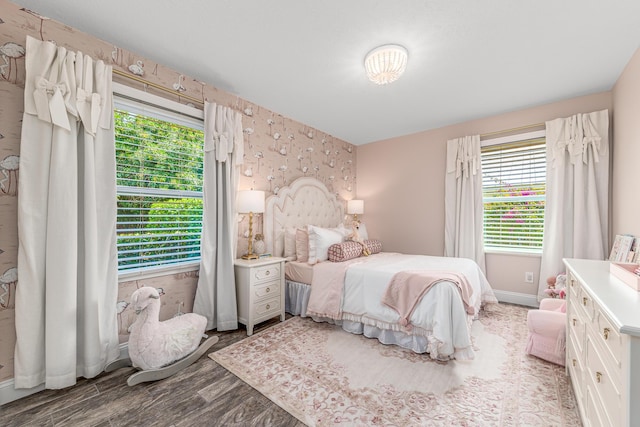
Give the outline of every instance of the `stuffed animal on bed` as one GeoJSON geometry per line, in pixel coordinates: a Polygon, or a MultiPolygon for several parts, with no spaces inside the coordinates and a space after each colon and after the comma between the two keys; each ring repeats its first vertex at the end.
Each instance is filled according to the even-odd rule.
{"type": "Polygon", "coordinates": [[[359,233],[360,222],[358,221],[353,221],[352,226],[352,233],[347,236],[347,240],[353,241],[359,243],[363,248],[363,252],[361,253],[365,256],[369,256],[371,253],[364,242],[359,233]]]}
{"type": "Polygon", "coordinates": [[[197,349],[205,330],[207,322],[206,317],[193,313],[189,313],[163,321],[159,321],[160,303],[160,295],[154,287],[143,287],[132,293],[131,304],[137,315],[135,322],[131,325],[128,346],[129,356],[133,366],[144,370],[161,368],[185,357],[197,349]]]}

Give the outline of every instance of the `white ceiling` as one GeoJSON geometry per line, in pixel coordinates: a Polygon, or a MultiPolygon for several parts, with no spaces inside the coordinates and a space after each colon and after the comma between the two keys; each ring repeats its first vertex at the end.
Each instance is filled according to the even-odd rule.
{"type": "Polygon", "coordinates": [[[640,42],[640,0],[272,0],[114,0],[92,1],[64,0],[12,0],[16,3],[93,35],[279,113],[354,144],[362,144],[586,94],[610,90],[640,42]],[[404,45],[409,51],[408,69],[402,78],[391,85],[377,86],[365,79],[362,59],[370,49],[389,42],[404,45]]]}

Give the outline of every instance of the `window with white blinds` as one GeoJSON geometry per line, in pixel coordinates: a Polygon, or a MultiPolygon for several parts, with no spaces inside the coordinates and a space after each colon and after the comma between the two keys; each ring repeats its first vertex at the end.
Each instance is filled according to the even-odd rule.
{"type": "Polygon", "coordinates": [[[483,184],[484,228],[484,244],[486,249],[500,249],[531,252],[541,252],[542,248],[544,216],[546,170],[545,139],[543,136],[529,139],[519,139],[512,142],[487,145],[483,142],[481,151],[483,184]]]}
{"type": "Polygon", "coordinates": [[[115,102],[114,120],[115,124],[117,185],[117,238],[119,272],[126,272],[199,261],[202,220],[203,121],[177,113],[118,97],[115,102]]]}

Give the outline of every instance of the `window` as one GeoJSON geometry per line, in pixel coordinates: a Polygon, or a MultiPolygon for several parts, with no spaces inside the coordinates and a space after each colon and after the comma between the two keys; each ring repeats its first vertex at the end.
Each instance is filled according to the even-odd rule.
{"type": "Polygon", "coordinates": [[[200,240],[202,225],[203,124],[200,120],[116,96],[114,113],[115,125],[117,187],[117,232],[118,266],[121,273],[183,263],[191,263],[200,261],[200,240]]]}
{"type": "Polygon", "coordinates": [[[508,138],[511,142],[483,141],[481,150],[483,181],[484,228],[484,244],[486,249],[502,249],[527,252],[541,252],[543,235],[546,172],[545,139],[542,131],[508,138]]]}

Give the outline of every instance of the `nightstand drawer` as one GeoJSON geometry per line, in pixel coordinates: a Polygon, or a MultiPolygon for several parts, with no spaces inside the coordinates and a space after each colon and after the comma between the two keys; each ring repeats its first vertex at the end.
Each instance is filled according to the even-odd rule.
{"type": "Polygon", "coordinates": [[[247,335],[252,335],[255,324],[265,321],[279,315],[281,321],[285,321],[285,309],[284,258],[276,257],[270,257],[265,259],[251,260],[239,259],[235,261],[236,289],[238,316],[238,321],[246,325],[247,329],[247,335]]]}
{"type": "Polygon", "coordinates": [[[273,281],[268,283],[260,284],[255,286],[253,291],[256,299],[261,299],[266,297],[270,297],[279,296],[281,291],[280,288],[280,281],[273,281]]]}
{"type": "Polygon", "coordinates": [[[280,274],[280,264],[275,264],[261,267],[256,267],[252,269],[253,281],[260,282],[266,280],[279,280],[280,274]]]}
{"type": "Polygon", "coordinates": [[[272,314],[274,315],[279,313],[281,307],[279,298],[270,299],[265,301],[257,302],[254,307],[255,308],[255,312],[258,318],[267,315],[272,314]]]}

